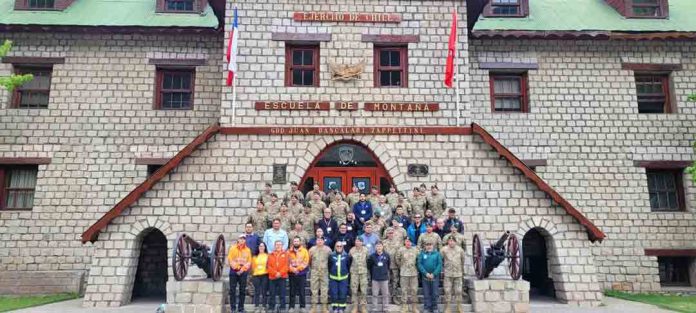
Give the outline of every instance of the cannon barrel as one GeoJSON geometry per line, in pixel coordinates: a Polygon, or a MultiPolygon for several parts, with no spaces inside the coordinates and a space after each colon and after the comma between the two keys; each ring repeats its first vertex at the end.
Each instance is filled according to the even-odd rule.
{"type": "Polygon", "coordinates": [[[511,233],[509,232],[511,231],[506,231],[497,242],[493,245],[492,244],[492,248],[497,249],[502,249],[504,245],[511,233]]]}
{"type": "Polygon", "coordinates": [[[207,248],[207,246],[196,241],[190,237],[185,234],[182,235],[182,236],[185,241],[190,245],[192,249],[196,250],[204,248],[208,249],[207,248]]]}

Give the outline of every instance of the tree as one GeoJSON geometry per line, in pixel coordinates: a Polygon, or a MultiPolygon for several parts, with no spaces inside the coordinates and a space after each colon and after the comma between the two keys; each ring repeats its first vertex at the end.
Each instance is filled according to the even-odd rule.
{"type": "MultiPolygon", "coordinates": [[[[17,87],[33,79],[33,75],[29,74],[24,74],[20,75],[14,74],[10,74],[12,75],[6,77],[4,76],[0,76],[0,85],[9,91],[13,90],[17,87]]],[[[5,57],[10,50],[12,45],[12,41],[6,39],[0,47],[0,58],[5,57]]]]}

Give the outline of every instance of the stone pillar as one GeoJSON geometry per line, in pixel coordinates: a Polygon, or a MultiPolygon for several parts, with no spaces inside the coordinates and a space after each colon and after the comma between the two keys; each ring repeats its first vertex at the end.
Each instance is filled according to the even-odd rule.
{"type": "Polygon", "coordinates": [[[489,279],[485,280],[467,279],[466,282],[474,312],[481,313],[502,313],[506,312],[517,313],[526,313],[530,312],[529,299],[529,282],[522,280],[515,281],[508,279],[489,279]]]}
{"type": "Polygon", "coordinates": [[[225,288],[225,281],[214,281],[207,279],[198,279],[178,281],[171,279],[167,284],[167,313],[222,313],[223,311],[225,288]]]}

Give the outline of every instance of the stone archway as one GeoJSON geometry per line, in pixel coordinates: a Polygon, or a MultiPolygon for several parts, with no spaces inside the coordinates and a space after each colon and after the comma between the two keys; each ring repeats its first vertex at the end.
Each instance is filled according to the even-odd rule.
{"type": "Polygon", "coordinates": [[[145,230],[140,249],[131,300],[135,300],[142,298],[162,300],[166,300],[166,283],[168,278],[167,265],[167,240],[164,234],[156,228],[150,228],[145,230]]]}
{"type": "Polygon", "coordinates": [[[540,245],[539,241],[543,241],[543,252],[534,251],[529,252],[539,257],[535,261],[541,261],[541,266],[546,266],[546,270],[534,273],[539,277],[534,276],[535,284],[539,282],[544,288],[532,290],[531,287],[532,283],[530,280],[530,296],[542,296],[553,297],[563,302],[567,301],[567,294],[565,290],[561,289],[564,283],[568,282],[568,273],[563,272],[558,255],[556,239],[563,237],[554,222],[547,218],[537,216],[520,223],[517,233],[518,238],[522,238],[523,268],[523,278],[529,281],[530,274],[525,278],[524,271],[532,271],[531,264],[525,264],[526,257],[525,242],[525,238],[530,244],[532,239],[536,245],[540,245]]]}
{"type": "Polygon", "coordinates": [[[545,236],[542,234],[543,230],[536,228],[531,228],[524,236],[522,242],[523,252],[522,273],[523,279],[529,281],[530,285],[530,296],[544,296],[555,297],[554,283],[549,273],[548,251],[545,236]]]}

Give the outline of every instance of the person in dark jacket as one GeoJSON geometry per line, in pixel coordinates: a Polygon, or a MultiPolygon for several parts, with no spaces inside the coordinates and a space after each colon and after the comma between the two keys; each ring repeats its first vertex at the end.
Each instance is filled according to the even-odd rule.
{"type": "Polygon", "coordinates": [[[329,208],[324,208],[322,217],[317,221],[317,227],[323,230],[324,236],[325,238],[329,238],[330,241],[334,243],[336,235],[338,232],[338,224],[332,215],[332,210],[329,208]]]}
{"type": "Polygon", "coordinates": [[[439,252],[434,250],[434,244],[428,241],[425,245],[425,251],[420,252],[417,259],[417,267],[421,277],[424,299],[424,311],[432,313],[437,312],[437,308],[439,287],[439,276],[442,270],[443,261],[439,252]]]}
{"type": "Polygon", "coordinates": [[[307,246],[308,249],[316,245],[316,239],[322,237],[325,241],[325,245],[330,247],[333,246],[334,242],[331,238],[326,236],[321,228],[317,228],[315,231],[315,236],[308,241],[307,246]]]}
{"type": "Polygon", "coordinates": [[[351,231],[350,233],[348,230],[346,224],[340,224],[339,229],[335,242],[339,242],[340,240],[343,244],[344,248],[344,250],[349,251],[354,245],[354,236],[351,231]]]}
{"type": "Polygon", "coordinates": [[[459,233],[463,233],[464,231],[464,225],[462,221],[458,218],[456,217],[456,213],[455,209],[451,208],[448,211],[448,218],[446,219],[444,228],[446,232],[446,233],[450,233],[450,228],[455,227],[459,233]]]}
{"type": "Polygon", "coordinates": [[[331,254],[328,259],[329,279],[329,295],[332,308],[332,312],[337,313],[345,312],[349,287],[350,268],[352,264],[352,259],[350,255],[344,251],[343,243],[339,242],[335,245],[336,251],[331,254]]]}
{"type": "Polygon", "coordinates": [[[373,308],[370,312],[385,312],[386,308],[389,303],[389,290],[390,258],[389,254],[384,252],[384,247],[382,242],[377,242],[374,253],[368,257],[367,264],[370,277],[372,282],[371,286],[372,294],[372,302],[373,308]],[[382,301],[381,305],[378,305],[380,293],[381,295],[382,301]]]}
{"type": "Polygon", "coordinates": [[[258,254],[259,250],[258,248],[261,241],[261,238],[254,232],[253,225],[252,223],[246,223],[245,226],[245,237],[246,245],[251,251],[253,256],[256,256],[258,254]]]}
{"type": "MultiPolygon", "coordinates": [[[[362,229],[363,225],[356,218],[354,213],[353,212],[349,212],[346,218],[346,221],[347,231],[352,234],[353,238],[355,238],[362,233],[362,229]]],[[[349,249],[344,249],[347,250],[349,249]]]]}
{"type": "Polygon", "coordinates": [[[360,200],[352,208],[356,218],[362,225],[371,219],[373,214],[372,204],[366,200],[366,196],[364,194],[360,194],[360,200]]]}

